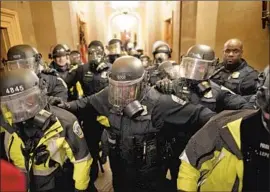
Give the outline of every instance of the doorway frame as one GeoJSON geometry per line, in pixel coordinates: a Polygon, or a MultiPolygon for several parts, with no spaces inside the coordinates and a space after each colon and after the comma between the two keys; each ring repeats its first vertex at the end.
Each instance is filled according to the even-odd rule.
{"type": "Polygon", "coordinates": [[[13,46],[18,44],[22,44],[23,42],[21,30],[20,26],[17,12],[8,9],[2,8],[1,9],[1,27],[6,28],[8,33],[8,37],[10,42],[10,46],[13,46]]]}

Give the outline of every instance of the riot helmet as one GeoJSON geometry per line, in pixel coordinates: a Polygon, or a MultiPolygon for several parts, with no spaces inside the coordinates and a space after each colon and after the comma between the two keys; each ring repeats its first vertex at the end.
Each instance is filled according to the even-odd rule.
{"type": "Polygon", "coordinates": [[[42,58],[42,56],[37,50],[37,49],[29,45],[25,44],[20,44],[22,45],[17,45],[12,47],[8,50],[7,57],[6,66],[7,70],[15,70],[21,68],[25,68],[33,70],[34,72],[38,74],[42,69],[44,66],[42,65],[44,65],[41,58],[42,58]]]}
{"type": "Polygon", "coordinates": [[[144,88],[147,82],[146,73],[142,64],[139,59],[131,56],[123,56],[117,59],[116,59],[112,66],[112,68],[108,76],[109,82],[109,102],[115,107],[121,110],[125,108],[127,109],[129,116],[133,116],[136,113],[143,110],[138,101],[141,97],[143,93],[144,88]]]}
{"type": "Polygon", "coordinates": [[[81,55],[79,51],[75,50],[74,50],[70,52],[70,62],[71,66],[81,65],[82,63],[81,59],[81,55]]]}
{"type": "Polygon", "coordinates": [[[217,62],[216,57],[215,59],[215,54],[214,50],[210,47],[206,45],[195,45],[191,47],[190,47],[186,54],[182,57],[182,58],[180,66],[180,74],[182,78],[183,78],[200,81],[208,79],[210,75],[214,72],[217,62]]]}
{"type": "Polygon", "coordinates": [[[140,48],[137,48],[136,51],[138,52],[139,56],[139,57],[143,55],[144,54],[144,50],[140,48]]]}
{"type": "Polygon", "coordinates": [[[0,106],[1,112],[5,119],[10,123],[16,123],[25,121],[35,116],[40,110],[44,109],[47,104],[46,95],[46,89],[44,84],[40,84],[40,81],[36,74],[32,70],[28,69],[17,69],[19,70],[8,71],[2,72],[0,79],[0,106]]]}
{"type": "Polygon", "coordinates": [[[140,56],[138,52],[136,51],[138,50],[132,49],[129,51],[129,55],[134,57],[139,58],[140,56]]]}
{"type": "Polygon", "coordinates": [[[263,122],[267,125],[264,127],[266,127],[269,133],[269,123],[270,101],[270,91],[269,80],[270,82],[269,75],[269,66],[267,66],[262,73],[260,73],[258,78],[259,82],[258,91],[257,89],[256,98],[257,106],[262,110],[263,114],[263,122]]]}
{"type": "Polygon", "coordinates": [[[170,46],[166,43],[162,41],[157,41],[153,44],[152,53],[154,57],[154,62],[155,64],[159,64],[165,61],[170,59],[171,57],[172,50],[171,50],[170,46]]]}
{"type": "Polygon", "coordinates": [[[164,79],[162,78],[167,78],[171,80],[177,79],[180,78],[180,72],[179,74],[180,69],[178,68],[181,66],[176,63],[172,61],[165,61],[161,63],[158,68],[159,73],[161,78],[164,79]]]}
{"type": "Polygon", "coordinates": [[[109,61],[112,65],[113,64],[115,60],[121,56],[122,50],[122,41],[118,39],[111,39],[108,44],[108,52],[109,50],[108,55],[109,61]]]}

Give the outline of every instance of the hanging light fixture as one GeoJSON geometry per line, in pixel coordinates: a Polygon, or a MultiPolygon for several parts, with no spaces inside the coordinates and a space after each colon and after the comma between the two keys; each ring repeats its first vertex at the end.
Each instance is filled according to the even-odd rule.
{"type": "Polygon", "coordinates": [[[132,11],[134,9],[138,8],[139,6],[140,1],[111,1],[110,0],[111,8],[117,11],[126,12],[132,11]]]}

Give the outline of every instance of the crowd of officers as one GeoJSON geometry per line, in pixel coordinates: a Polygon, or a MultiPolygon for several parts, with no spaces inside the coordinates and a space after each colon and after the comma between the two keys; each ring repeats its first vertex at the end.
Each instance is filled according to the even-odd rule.
{"type": "Polygon", "coordinates": [[[153,43],[152,60],[139,49],[130,48],[124,49],[120,39],[111,39],[106,47],[98,39],[89,43],[88,50],[88,63],[82,63],[80,52],[76,50],[71,51],[66,44],[57,44],[49,55],[52,61],[49,65],[45,65],[38,50],[29,45],[23,44],[14,46],[9,49],[1,71],[0,84],[1,128],[1,158],[7,160],[25,174],[27,191],[40,192],[75,191],[79,192],[96,191],[95,183],[100,170],[104,172],[102,165],[108,161],[112,172],[113,188],[115,192],[218,191],[269,191],[269,136],[269,65],[260,73],[251,67],[243,57],[243,43],[238,39],[230,39],[224,45],[223,60],[220,64],[212,48],[206,45],[195,45],[189,48],[179,64],[171,60],[172,48],[162,40],[153,43]]]}

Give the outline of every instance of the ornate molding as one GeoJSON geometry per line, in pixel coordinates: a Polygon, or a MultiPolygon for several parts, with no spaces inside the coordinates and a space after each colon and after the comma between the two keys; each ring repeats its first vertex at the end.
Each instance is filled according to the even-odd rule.
{"type": "Polygon", "coordinates": [[[1,9],[1,27],[6,28],[8,32],[9,42],[10,40],[10,46],[17,45],[17,44],[21,44],[23,43],[21,31],[19,21],[17,12],[8,9],[2,8],[1,9]]]}

